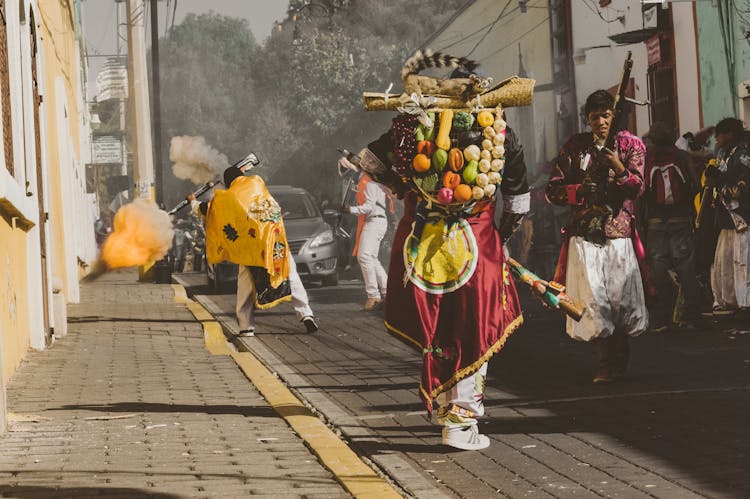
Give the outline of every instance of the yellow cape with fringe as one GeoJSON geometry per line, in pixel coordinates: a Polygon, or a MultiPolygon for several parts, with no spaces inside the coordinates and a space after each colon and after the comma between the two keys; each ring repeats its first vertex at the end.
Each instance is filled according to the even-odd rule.
{"type": "Polygon", "coordinates": [[[280,208],[267,189],[263,180],[257,176],[235,178],[228,190],[217,190],[209,206],[206,217],[206,253],[209,264],[228,261],[244,266],[264,268],[268,273],[270,285],[276,288],[289,277],[289,250],[280,208]]]}

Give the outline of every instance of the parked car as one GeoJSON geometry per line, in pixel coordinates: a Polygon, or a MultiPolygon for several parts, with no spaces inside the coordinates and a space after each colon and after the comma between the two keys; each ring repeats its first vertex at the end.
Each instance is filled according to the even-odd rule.
{"type": "MultiPolygon", "coordinates": [[[[281,185],[268,187],[269,191],[279,204],[282,210],[288,244],[301,278],[305,281],[321,281],[323,286],[334,286],[338,284],[337,263],[337,246],[331,227],[324,219],[310,194],[303,188],[281,185]]],[[[215,291],[229,290],[236,286],[237,272],[237,265],[229,262],[223,262],[219,264],[208,264],[206,268],[210,287],[215,291]]]]}

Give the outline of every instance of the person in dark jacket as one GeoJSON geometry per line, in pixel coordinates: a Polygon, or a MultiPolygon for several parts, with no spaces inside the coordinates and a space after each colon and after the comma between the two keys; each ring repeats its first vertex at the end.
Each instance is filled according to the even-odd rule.
{"type": "Polygon", "coordinates": [[[716,137],[718,150],[716,166],[706,171],[710,183],[714,185],[718,194],[715,201],[716,209],[716,223],[720,231],[711,272],[711,283],[715,301],[714,310],[717,315],[732,314],[741,309],[750,309],[750,231],[747,226],[750,221],[750,190],[747,186],[750,182],[750,136],[739,119],[727,118],[716,124],[716,137]]]}

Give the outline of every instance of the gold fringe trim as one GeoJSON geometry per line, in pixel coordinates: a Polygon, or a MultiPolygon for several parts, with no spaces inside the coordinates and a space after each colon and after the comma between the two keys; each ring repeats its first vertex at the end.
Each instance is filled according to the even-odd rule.
{"type": "Polygon", "coordinates": [[[279,304],[284,302],[291,301],[292,299],[291,295],[287,295],[287,296],[281,298],[274,301],[273,302],[261,305],[256,302],[255,305],[257,309],[262,310],[266,310],[274,307],[279,304]]]}
{"type": "Polygon", "coordinates": [[[399,338],[407,341],[413,345],[421,351],[426,347],[420,344],[415,340],[398,329],[396,328],[386,321],[384,323],[388,331],[398,336],[399,338]]]}
{"type": "Polygon", "coordinates": [[[436,388],[428,394],[420,381],[420,391],[424,394],[426,399],[432,401],[441,393],[449,389],[459,381],[476,371],[491,357],[496,353],[503,348],[507,340],[523,323],[523,315],[521,314],[512,321],[505,329],[501,338],[485,352],[485,354],[472,364],[460,370],[455,374],[445,383],[436,388]]]}

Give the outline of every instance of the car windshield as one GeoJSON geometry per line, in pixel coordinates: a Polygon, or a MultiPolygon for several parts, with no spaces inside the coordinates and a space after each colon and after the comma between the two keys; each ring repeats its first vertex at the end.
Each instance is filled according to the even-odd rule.
{"type": "Polygon", "coordinates": [[[295,219],[314,218],[320,216],[318,211],[309,195],[303,192],[274,192],[273,196],[281,207],[284,219],[289,220],[295,219]]]}

